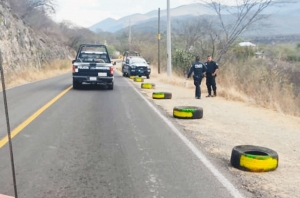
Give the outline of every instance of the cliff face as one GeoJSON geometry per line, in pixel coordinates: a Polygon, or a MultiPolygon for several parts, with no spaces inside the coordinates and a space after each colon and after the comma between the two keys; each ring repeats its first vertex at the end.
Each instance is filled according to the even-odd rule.
{"type": "Polygon", "coordinates": [[[17,70],[24,67],[32,67],[39,68],[43,62],[48,62],[55,59],[71,59],[72,55],[74,51],[66,46],[63,45],[54,39],[49,36],[39,33],[34,32],[31,28],[27,26],[24,22],[11,12],[9,4],[6,0],[0,0],[0,50],[2,53],[3,61],[3,65],[6,72],[17,70]]]}

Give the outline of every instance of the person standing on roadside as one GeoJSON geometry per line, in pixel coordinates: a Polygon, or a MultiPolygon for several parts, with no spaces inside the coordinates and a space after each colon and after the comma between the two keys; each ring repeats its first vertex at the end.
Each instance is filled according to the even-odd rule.
{"type": "Polygon", "coordinates": [[[218,64],[216,62],[212,61],[212,57],[213,56],[209,55],[207,57],[207,62],[205,62],[206,72],[206,82],[208,93],[209,94],[205,97],[216,97],[217,95],[216,88],[217,90],[216,84],[216,80],[215,80],[217,73],[219,69],[218,64]],[[211,96],[212,89],[214,94],[212,95],[211,96]]]}
{"type": "Polygon", "coordinates": [[[195,98],[197,99],[201,99],[201,89],[200,87],[202,79],[205,74],[206,70],[204,63],[200,62],[200,57],[198,56],[196,56],[196,60],[192,65],[187,76],[187,80],[191,75],[193,72],[194,74],[193,76],[195,88],[195,98]]]}

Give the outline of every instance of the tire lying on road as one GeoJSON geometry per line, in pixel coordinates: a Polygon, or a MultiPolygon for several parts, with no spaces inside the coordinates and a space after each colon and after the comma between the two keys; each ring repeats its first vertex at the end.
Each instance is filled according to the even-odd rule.
{"type": "Polygon", "coordinates": [[[133,79],[137,76],[129,76],[130,79],[133,79]]]}
{"type": "Polygon", "coordinates": [[[278,156],[277,152],[271,149],[263,147],[250,145],[238,145],[240,146],[236,146],[232,149],[231,158],[231,165],[236,168],[240,170],[248,171],[253,172],[266,172],[271,171],[277,169],[278,165],[278,156]]]}
{"type": "Polygon", "coordinates": [[[141,83],[141,88],[144,89],[155,89],[155,84],[153,83],[141,83]]]}
{"type": "Polygon", "coordinates": [[[134,80],[134,82],[143,82],[145,80],[141,77],[135,77],[134,80]]]}
{"type": "Polygon", "coordinates": [[[173,117],[177,118],[186,119],[201,119],[203,116],[203,108],[199,107],[191,106],[177,106],[173,108],[173,117]]]}
{"type": "Polygon", "coordinates": [[[153,92],[152,94],[152,98],[155,99],[171,99],[172,97],[172,93],[168,92],[153,92]]]}

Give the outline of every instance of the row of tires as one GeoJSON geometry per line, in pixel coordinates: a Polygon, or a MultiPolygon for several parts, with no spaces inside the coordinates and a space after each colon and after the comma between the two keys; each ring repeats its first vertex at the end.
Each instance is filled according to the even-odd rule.
{"type": "MultiPolygon", "coordinates": [[[[173,108],[173,116],[174,118],[185,119],[201,119],[203,116],[203,108],[199,107],[191,106],[177,106],[173,108]]],[[[128,78],[133,79],[134,82],[142,82],[141,84],[141,88],[144,89],[155,89],[155,84],[153,83],[142,83],[144,82],[144,78],[135,76],[131,76],[128,78]]],[[[155,99],[172,99],[172,93],[168,92],[153,92],[152,94],[152,98],[155,99]]]]}
{"type": "MultiPolygon", "coordinates": [[[[232,166],[240,170],[254,172],[263,172],[272,171],[277,169],[279,157],[277,152],[271,149],[263,147],[251,145],[241,145],[235,146],[232,150],[231,155],[230,162],[232,166]]],[[[194,106],[175,106],[173,109],[173,117],[181,119],[199,119],[203,118],[203,108],[194,106]]],[[[152,92],[152,99],[172,99],[172,93],[168,92],[152,92]]],[[[155,89],[155,83],[141,83],[141,89],[155,89]]],[[[136,82],[144,82],[143,78],[137,77],[129,77],[136,82]]]]}

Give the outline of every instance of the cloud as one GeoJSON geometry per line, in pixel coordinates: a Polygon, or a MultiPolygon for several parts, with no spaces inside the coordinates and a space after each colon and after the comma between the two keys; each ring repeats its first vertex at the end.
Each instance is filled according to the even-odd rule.
{"type": "MultiPolygon", "coordinates": [[[[189,4],[201,2],[198,0],[178,0],[178,3],[184,5],[185,4],[189,4]]],[[[169,3],[172,4],[172,2],[169,3]]]]}
{"type": "MultiPolygon", "coordinates": [[[[137,13],[146,13],[150,11],[155,10],[159,7],[162,9],[166,9],[167,4],[166,0],[126,0],[128,1],[120,0],[119,1],[113,0],[56,0],[58,5],[56,15],[53,16],[53,19],[58,22],[63,20],[67,20],[71,21],[76,24],[85,27],[89,27],[107,18],[111,18],[118,19],[125,16],[131,15],[137,13]]],[[[193,3],[200,0],[170,0],[171,8],[186,4],[193,3]]]]}
{"type": "Polygon", "coordinates": [[[55,21],[59,22],[63,20],[69,20],[76,24],[80,26],[87,27],[89,27],[100,21],[110,17],[113,18],[118,18],[118,16],[114,15],[109,11],[107,11],[101,10],[101,4],[99,0],[60,0],[60,4],[58,9],[56,15],[53,17],[55,21]]]}
{"type": "Polygon", "coordinates": [[[135,5],[135,6],[131,8],[130,12],[133,13],[144,13],[144,9],[143,6],[139,5],[135,5]]]}
{"type": "Polygon", "coordinates": [[[101,5],[99,0],[59,0],[59,4],[58,2],[60,8],[65,9],[69,7],[69,8],[71,7],[75,8],[73,7],[89,8],[93,7],[97,7],[101,5]]]}
{"type": "Polygon", "coordinates": [[[118,16],[115,16],[109,11],[94,10],[88,9],[84,9],[80,8],[82,9],[76,9],[66,10],[63,12],[57,13],[56,17],[55,15],[55,20],[57,21],[68,20],[72,21],[78,25],[85,27],[89,27],[100,21],[110,17],[112,18],[116,18],[118,16]]]}

